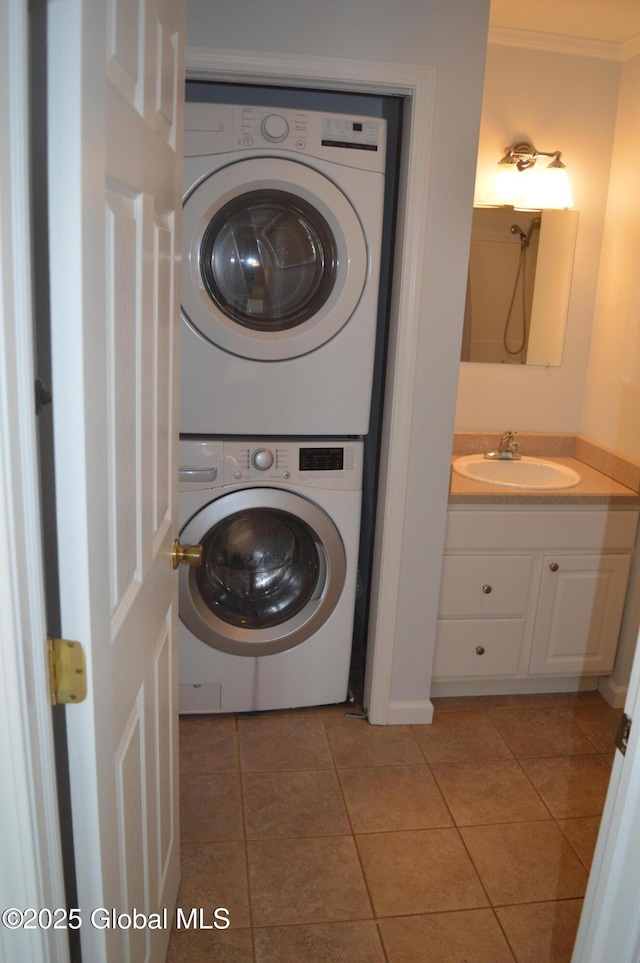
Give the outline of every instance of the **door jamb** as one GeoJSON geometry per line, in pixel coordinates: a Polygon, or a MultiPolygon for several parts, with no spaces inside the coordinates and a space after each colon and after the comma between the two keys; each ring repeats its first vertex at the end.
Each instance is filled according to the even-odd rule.
{"type": "MultiPolygon", "coordinates": [[[[411,448],[411,429],[426,243],[426,212],[435,92],[435,68],[376,61],[347,61],[341,59],[192,47],[186,51],[186,77],[192,79],[322,88],[405,97],[406,106],[401,154],[396,245],[393,261],[393,284],[390,319],[389,346],[381,441],[381,466],[374,551],[365,692],[369,722],[384,725],[390,721],[390,705],[405,512],[406,486],[411,448]]],[[[416,717],[414,721],[431,722],[431,705],[424,705],[424,719],[416,717]]]]}
{"type": "MultiPolygon", "coordinates": [[[[46,627],[34,394],[33,325],[29,176],[28,39],[29,34],[27,4],[22,0],[10,0],[0,7],[0,85],[9,93],[0,104],[0,140],[6,145],[0,175],[0,242],[3,252],[0,270],[0,540],[5,549],[0,555],[0,687],[6,724],[0,728],[0,756],[6,789],[0,798],[0,817],[3,827],[3,864],[12,868],[0,883],[0,908],[65,910],[65,902],[47,664],[46,627]]],[[[0,957],[47,963],[69,963],[67,929],[38,928],[34,931],[0,926],[0,957]]]]}

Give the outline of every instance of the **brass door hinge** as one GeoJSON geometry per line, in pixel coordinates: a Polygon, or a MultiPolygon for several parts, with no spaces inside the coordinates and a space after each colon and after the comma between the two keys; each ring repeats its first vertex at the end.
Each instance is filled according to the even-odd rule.
{"type": "Polygon", "coordinates": [[[620,750],[623,755],[625,756],[632,722],[630,717],[623,713],[618,728],[615,738],[615,742],[616,748],[620,750]]]}
{"type": "Polygon", "coordinates": [[[51,705],[82,702],[86,698],[87,690],[85,655],[81,645],[77,642],[58,638],[47,637],[51,705]]]}

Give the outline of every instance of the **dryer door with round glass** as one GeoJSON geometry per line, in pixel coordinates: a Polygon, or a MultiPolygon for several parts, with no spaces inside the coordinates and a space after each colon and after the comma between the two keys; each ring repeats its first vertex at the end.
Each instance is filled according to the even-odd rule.
{"type": "Polygon", "coordinates": [[[330,179],[305,164],[278,158],[254,158],[229,164],[201,180],[185,198],[183,209],[183,255],[182,306],[186,319],[201,336],[226,351],[245,358],[270,361],[302,356],[326,343],[348,322],[362,295],[368,268],[367,246],[361,223],[348,199],[330,179]]]}
{"type": "Polygon", "coordinates": [[[187,524],[180,535],[183,541],[203,544],[202,566],[183,570],[180,577],[180,617],[195,636],[216,649],[236,655],[259,656],[285,651],[305,641],[329,618],[339,600],[345,580],[346,560],[342,540],[334,524],[325,512],[309,500],[294,493],[276,489],[256,488],[232,492],[206,505],[187,524]]]}

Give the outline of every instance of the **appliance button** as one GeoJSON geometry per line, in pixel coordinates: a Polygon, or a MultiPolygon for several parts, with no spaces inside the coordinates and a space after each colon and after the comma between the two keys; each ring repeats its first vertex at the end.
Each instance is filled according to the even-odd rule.
{"type": "Polygon", "coordinates": [[[286,470],[288,471],[283,471],[282,476],[282,478],[286,480],[290,478],[292,476],[291,475],[290,471],[286,470]]]}
{"type": "Polygon", "coordinates": [[[298,138],[296,142],[296,148],[300,150],[304,150],[306,146],[306,141],[302,138],[298,138]]]}
{"type": "Polygon", "coordinates": [[[276,114],[269,114],[262,120],[261,127],[262,133],[266,140],[275,143],[285,140],[289,132],[289,125],[286,119],[280,115],[276,114]]]}
{"type": "Polygon", "coordinates": [[[251,462],[254,467],[260,471],[265,471],[272,467],[274,460],[274,456],[272,451],[262,447],[254,452],[251,457],[251,462]]]}
{"type": "Polygon", "coordinates": [[[234,478],[238,479],[242,479],[242,471],[240,470],[236,470],[234,473],[234,478]]]}
{"type": "Polygon", "coordinates": [[[253,137],[249,135],[245,135],[243,138],[243,145],[246,147],[250,147],[253,145],[254,141],[253,137]]]}

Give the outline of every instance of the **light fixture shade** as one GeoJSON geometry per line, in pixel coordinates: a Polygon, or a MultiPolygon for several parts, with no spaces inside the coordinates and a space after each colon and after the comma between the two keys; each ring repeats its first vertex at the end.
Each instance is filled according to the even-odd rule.
{"type": "Polygon", "coordinates": [[[505,165],[500,167],[498,172],[494,180],[494,194],[497,203],[501,205],[513,205],[515,197],[517,196],[519,188],[519,181],[522,175],[518,171],[515,165],[505,165]]]}
{"type": "Polygon", "coordinates": [[[541,171],[537,184],[538,196],[541,202],[540,207],[550,209],[560,209],[573,207],[574,203],[570,187],[568,175],[565,168],[549,166],[541,171]]]}
{"type": "Polygon", "coordinates": [[[520,172],[516,167],[504,167],[499,170],[494,181],[494,189],[495,203],[502,205],[510,205],[517,209],[533,210],[573,208],[574,203],[570,188],[568,175],[565,168],[537,167],[520,172]]]}

